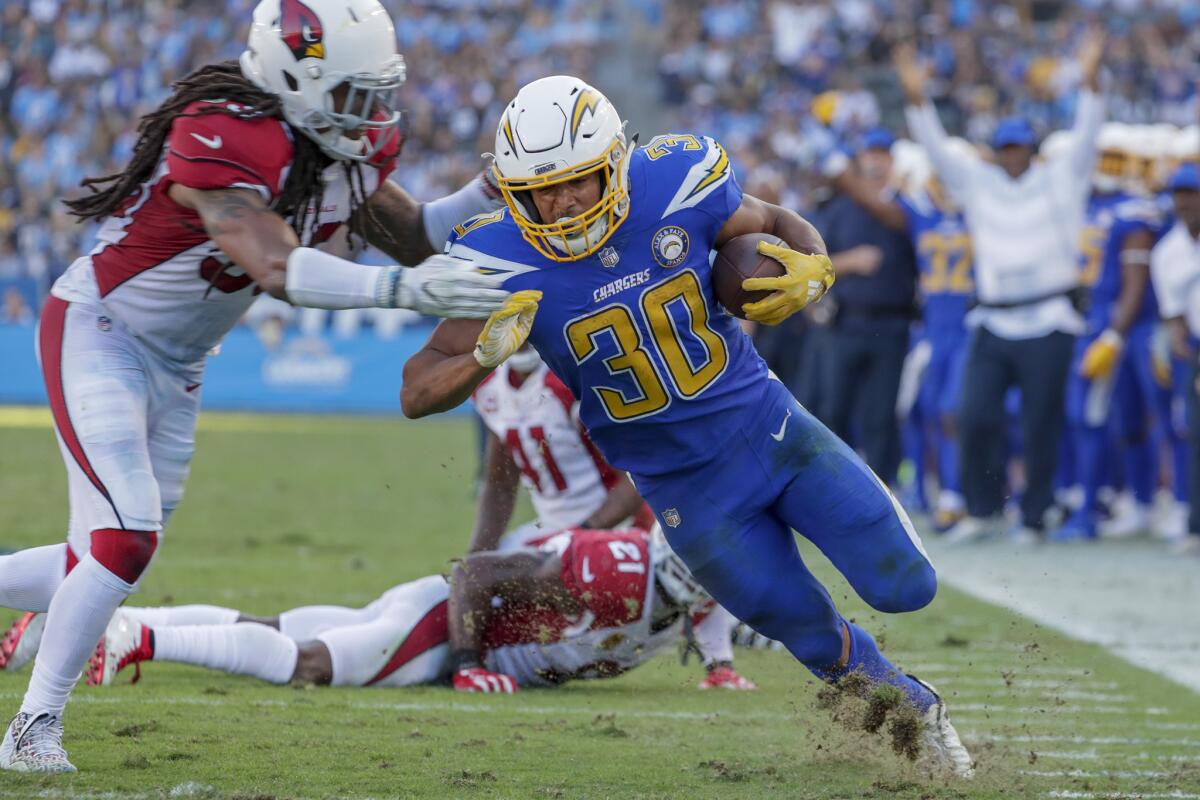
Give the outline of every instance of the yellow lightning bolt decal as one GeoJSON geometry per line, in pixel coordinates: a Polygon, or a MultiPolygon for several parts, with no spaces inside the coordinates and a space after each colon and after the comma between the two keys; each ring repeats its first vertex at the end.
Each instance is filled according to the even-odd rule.
{"type": "Polygon", "coordinates": [[[571,144],[574,144],[582,121],[586,112],[595,113],[600,100],[600,95],[589,88],[579,93],[573,108],[570,131],[571,144]]]}
{"type": "Polygon", "coordinates": [[[712,167],[708,170],[708,174],[698,183],[688,195],[689,198],[695,196],[711,185],[718,182],[724,177],[728,170],[729,166],[729,160],[727,154],[720,144],[716,145],[720,153],[719,157],[712,167]]]}
{"type": "Polygon", "coordinates": [[[506,114],[503,121],[502,128],[512,152],[516,153],[516,147],[511,125],[511,121],[507,113],[506,114]]]}

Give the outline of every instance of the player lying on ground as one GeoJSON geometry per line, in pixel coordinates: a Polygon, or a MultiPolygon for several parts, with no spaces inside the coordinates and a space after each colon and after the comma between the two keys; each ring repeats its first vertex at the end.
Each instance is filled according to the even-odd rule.
{"type": "Polygon", "coordinates": [[[557,76],[527,84],[506,109],[498,127],[494,166],[508,209],[458,225],[447,250],[506,276],[504,287],[540,303],[504,326],[459,322],[441,323],[424,349],[406,363],[401,400],[405,414],[415,418],[458,406],[527,337],[547,364],[581,402],[580,416],[593,440],[612,465],[627,471],[660,520],[674,549],[715,599],[762,634],[782,642],[814,674],[833,683],[853,672],[900,689],[924,717],[926,747],[942,769],[965,778],[974,770],[934,689],[890,664],[868,632],[841,616],[825,589],[802,563],[792,528],[816,544],[871,607],[884,612],[915,611],[933,600],[937,579],[911,523],[890,493],[856,454],[807,412],[768,371],[741,328],[715,301],[710,253],[738,235],[761,232],[780,236],[788,247],[758,243],[758,251],[781,262],[785,275],[744,281],[746,291],[770,290],[768,297],[742,306],[747,318],[775,325],[825,294],[834,274],[818,233],[797,214],[741,193],[724,149],[709,137],[676,134],[655,138],[645,148],[629,150],[618,113],[603,95],[577,78],[557,76]]]}
{"type": "MultiPolygon", "coordinates": [[[[474,391],[473,402],[489,431],[485,455],[485,466],[470,551],[496,550],[506,551],[529,545],[530,541],[567,528],[610,529],[631,526],[649,531],[654,517],[626,474],[610,466],[591,440],[579,419],[578,402],[558,377],[548,369],[531,346],[522,347],[474,391]],[[518,483],[528,490],[538,518],[504,533],[512,517],[518,483]]],[[[725,609],[710,601],[695,620],[694,634],[703,656],[706,675],[699,688],[755,689],[755,685],[733,669],[732,632],[738,621],[725,609]]]]}
{"type": "Polygon", "coordinates": [[[662,536],[638,531],[573,530],[547,536],[533,548],[470,554],[455,566],[450,583],[440,575],[400,584],[363,609],[322,606],[296,608],[269,619],[249,617],[231,609],[196,607],[119,610],[88,667],[88,683],[109,685],[122,669],[148,661],[170,661],[209,667],[281,684],[292,680],[340,686],[406,686],[451,681],[458,691],[514,693],[518,686],[554,686],[572,679],[613,677],[640,665],[679,640],[686,615],[707,598],[662,536]],[[195,624],[199,619],[221,619],[224,624],[195,624]]]}
{"type": "Polygon", "coordinates": [[[0,768],[44,772],[74,771],[61,744],[63,708],[82,668],[117,606],[133,591],[156,550],[160,533],[180,500],[191,459],[205,359],[261,291],[299,305],[323,308],[404,307],[442,316],[487,318],[508,296],[472,266],[437,256],[453,223],[492,206],[485,183],[476,182],[453,196],[422,206],[389,179],[401,147],[392,95],[406,77],[391,20],[377,0],[264,0],[256,8],[242,60],[205,66],[176,84],[172,96],[141,121],[131,162],[122,173],[85,181],[93,194],[67,202],[77,217],[102,221],[95,250],[75,261],[55,284],[39,322],[39,355],[70,487],[70,547],[27,552],[6,566],[25,601],[2,604],[48,611],[43,640],[24,700],[0,745],[0,768]],[[368,242],[410,268],[361,266],[317,247],[326,242],[355,251],[368,242]],[[79,565],[58,585],[73,556],[79,565]]]}

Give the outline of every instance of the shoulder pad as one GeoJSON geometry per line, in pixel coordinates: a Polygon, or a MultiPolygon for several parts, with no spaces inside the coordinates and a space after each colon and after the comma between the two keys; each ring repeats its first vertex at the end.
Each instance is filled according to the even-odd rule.
{"type": "Polygon", "coordinates": [[[277,118],[264,116],[240,117],[235,103],[213,111],[214,101],[201,101],[190,105],[173,121],[168,140],[166,157],[170,180],[195,189],[210,190],[238,187],[257,189],[269,202],[280,192],[294,153],[291,135],[285,124],[277,118]]]}
{"type": "Polygon", "coordinates": [[[1120,202],[1115,208],[1114,213],[1119,218],[1131,221],[1138,221],[1150,223],[1156,223],[1161,221],[1162,215],[1161,211],[1155,203],[1148,199],[1138,198],[1130,198],[1120,202]]]}
{"type": "Polygon", "coordinates": [[[481,270],[493,274],[518,274],[535,269],[545,259],[525,241],[517,224],[510,217],[506,207],[495,211],[479,214],[455,226],[450,235],[445,250],[446,255],[470,260],[479,264],[481,270]]]}
{"type": "MultiPolygon", "coordinates": [[[[686,134],[668,134],[651,140],[642,151],[647,161],[646,168],[652,175],[652,185],[676,189],[666,203],[662,214],[663,218],[684,209],[700,207],[702,203],[724,186],[736,185],[730,160],[724,148],[711,137],[686,134]]],[[[736,207],[727,210],[721,202],[722,221],[729,216],[736,207]]],[[[740,203],[740,188],[736,197],[740,203]]]]}

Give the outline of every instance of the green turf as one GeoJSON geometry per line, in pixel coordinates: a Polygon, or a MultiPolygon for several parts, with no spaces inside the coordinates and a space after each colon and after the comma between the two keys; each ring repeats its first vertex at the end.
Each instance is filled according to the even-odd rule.
{"type": "MultiPolygon", "coordinates": [[[[196,669],[150,663],[139,685],[77,691],[67,713],[67,745],[80,774],[46,779],[0,773],[2,797],[481,798],[994,798],[1062,796],[1190,796],[1200,790],[1200,697],[1110,656],[944,587],[929,610],[897,618],[869,613],[824,562],[811,559],[847,612],[879,634],[894,660],[940,686],[979,764],[979,779],[968,785],[925,780],[873,737],[850,732],[815,707],[817,684],[785,654],[738,651],[739,667],[763,687],[755,694],[699,693],[699,668],[666,656],[620,679],[498,698],[461,696],[441,687],[407,690],[279,688],[196,669]]],[[[465,423],[291,418],[265,432],[234,424],[202,430],[188,494],[135,605],[208,601],[262,614],[312,602],[363,604],[397,582],[442,570],[465,546],[472,520],[473,430],[465,423]]],[[[0,428],[0,545],[19,547],[60,541],[66,518],[64,479],[53,437],[47,429],[0,428]]],[[[3,713],[14,712],[28,673],[0,676],[3,713]]]]}

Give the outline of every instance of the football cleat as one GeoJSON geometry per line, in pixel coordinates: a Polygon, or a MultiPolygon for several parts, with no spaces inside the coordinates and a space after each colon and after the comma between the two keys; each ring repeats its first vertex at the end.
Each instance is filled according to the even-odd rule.
{"type": "Polygon", "coordinates": [[[1099,535],[1104,538],[1124,538],[1136,536],[1145,532],[1149,529],[1150,517],[1148,506],[1138,502],[1129,495],[1121,495],[1112,507],[1112,516],[1099,524],[1098,529],[1099,535]]]}
{"type": "Polygon", "coordinates": [[[699,690],[722,689],[744,691],[758,690],[758,686],[752,681],[742,676],[729,663],[716,663],[709,668],[706,676],[698,685],[699,690]]]}
{"type": "Polygon", "coordinates": [[[935,512],[933,518],[933,525],[937,531],[943,533],[949,531],[960,521],[965,518],[965,512],[960,509],[939,508],[935,512]]]}
{"type": "Polygon", "coordinates": [[[953,545],[961,544],[995,537],[1001,531],[1002,521],[999,517],[989,518],[965,516],[944,534],[943,540],[946,544],[953,545]]]}
{"type": "Polygon", "coordinates": [[[517,693],[518,689],[515,679],[506,674],[489,671],[481,667],[470,667],[461,669],[454,673],[452,680],[453,687],[456,691],[472,693],[489,693],[512,694],[517,693]]]}
{"type": "Polygon", "coordinates": [[[1085,541],[1092,541],[1098,538],[1096,525],[1089,515],[1083,512],[1076,512],[1060,527],[1049,534],[1049,541],[1059,543],[1085,541]]]}
{"type": "Polygon", "coordinates": [[[42,613],[29,612],[18,618],[0,639],[0,670],[9,671],[17,671],[34,658],[40,645],[46,615],[42,613]]]}
{"type": "Polygon", "coordinates": [[[932,693],[937,701],[922,715],[924,753],[922,760],[926,768],[932,773],[950,775],[968,780],[974,776],[972,760],[950,720],[945,704],[933,686],[911,675],[912,679],[932,693]]]}
{"type": "Polygon", "coordinates": [[[18,713],[12,720],[0,746],[0,769],[22,772],[49,773],[60,773],[77,772],[76,767],[70,763],[62,744],[63,730],[62,721],[58,716],[45,713],[38,714],[18,713]]]}
{"type": "Polygon", "coordinates": [[[110,622],[86,668],[86,683],[91,686],[111,685],[117,673],[131,664],[135,667],[135,673],[131,683],[136,683],[140,678],[140,662],[153,659],[152,637],[149,628],[118,611],[110,622]]]}

